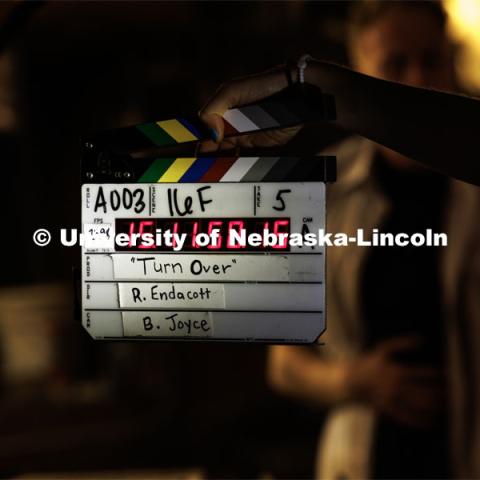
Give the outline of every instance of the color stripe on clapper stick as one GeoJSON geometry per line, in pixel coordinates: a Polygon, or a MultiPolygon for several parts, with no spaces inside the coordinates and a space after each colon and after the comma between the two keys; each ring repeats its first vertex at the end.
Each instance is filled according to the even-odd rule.
{"type": "Polygon", "coordinates": [[[294,157],[239,157],[218,181],[223,182],[253,182],[262,181],[266,182],[285,181],[286,179],[298,181],[305,181],[314,180],[322,176],[321,168],[322,162],[316,162],[312,159],[302,159],[294,157]]]}
{"type": "Polygon", "coordinates": [[[173,145],[179,143],[183,143],[200,140],[201,136],[196,128],[188,121],[181,119],[172,119],[163,121],[142,124],[136,126],[136,129],[149,139],[154,145],[159,147],[173,145]]]}
{"type": "Polygon", "coordinates": [[[192,157],[188,157],[184,158],[177,158],[172,164],[158,180],[158,182],[165,183],[177,183],[182,177],[189,169],[196,160],[196,158],[192,157]]]}
{"type": "Polygon", "coordinates": [[[262,105],[253,105],[231,109],[226,112],[223,117],[227,125],[232,128],[227,128],[225,133],[232,135],[236,133],[243,133],[254,132],[260,130],[276,128],[283,126],[287,126],[301,123],[301,119],[285,106],[277,102],[267,102],[262,105]]]}
{"type": "Polygon", "coordinates": [[[156,183],[162,176],[170,166],[174,163],[175,159],[173,158],[157,158],[152,163],[139,179],[138,182],[141,183],[156,183]]]}
{"type": "Polygon", "coordinates": [[[246,174],[250,169],[257,161],[259,157],[239,157],[226,173],[223,176],[220,180],[220,182],[239,182],[246,174]]]}
{"type": "Polygon", "coordinates": [[[235,157],[219,157],[221,158],[216,158],[214,162],[211,166],[200,179],[199,181],[204,182],[219,182],[223,176],[231,167],[235,163],[236,159],[235,157]]]}
{"type": "MultiPolygon", "coordinates": [[[[277,128],[282,126],[301,123],[301,119],[287,107],[277,102],[266,102],[261,105],[251,105],[227,110],[223,116],[225,124],[225,136],[231,136],[266,129],[277,128]]],[[[187,120],[183,118],[174,119],[138,125],[136,128],[156,146],[160,147],[195,141],[203,140],[207,137],[199,132],[206,129],[199,119],[187,120]]]]}
{"type": "Polygon", "coordinates": [[[212,158],[200,157],[202,158],[197,158],[191,166],[179,180],[180,183],[191,182],[191,183],[200,181],[200,180],[208,171],[214,163],[216,159],[212,158]]]}
{"type": "Polygon", "coordinates": [[[244,182],[253,182],[258,181],[263,179],[266,175],[274,166],[278,161],[280,157],[260,157],[252,166],[242,178],[241,181],[244,182]]]}
{"type": "Polygon", "coordinates": [[[254,182],[259,181],[270,182],[283,181],[287,178],[293,181],[306,181],[318,177],[323,164],[312,159],[303,159],[295,157],[223,157],[218,158],[204,157],[195,158],[189,157],[185,158],[159,158],[155,159],[139,179],[139,183],[194,183],[237,182],[254,182]]]}
{"type": "MultiPolygon", "coordinates": [[[[296,94],[267,99],[255,104],[233,108],[224,113],[225,137],[256,132],[269,129],[289,127],[310,121],[323,120],[332,120],[336,119],[333,96],[316,92],[312,99],[304,94],[296,94]]],[[[86,144],[98,144],[103,148],[108,148],[113,151],[126,152],[140,151],[152,147],[169,147],[184,143],[206,140],[211,138],[206,125],[197,117],[188,118],[178,117],[172,119],[126,127],[101,133],[92,137],[86,144]]]]}

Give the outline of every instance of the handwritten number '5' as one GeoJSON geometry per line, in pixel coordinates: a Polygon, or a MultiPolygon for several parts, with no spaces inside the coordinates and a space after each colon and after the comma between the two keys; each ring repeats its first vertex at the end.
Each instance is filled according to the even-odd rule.
{"type": "Polygon", "coordinates": [[[283,194],[290,193],[291,191],[291,189],[281,189],[283,190],[279,190],[277,194],[276,199],[280,204],[280,206],[275,206],[274,204],[273,209],[274,209],[278,211],[282,211],[285,210],[286,207],[284,199],[282,197],[283,194]]]}

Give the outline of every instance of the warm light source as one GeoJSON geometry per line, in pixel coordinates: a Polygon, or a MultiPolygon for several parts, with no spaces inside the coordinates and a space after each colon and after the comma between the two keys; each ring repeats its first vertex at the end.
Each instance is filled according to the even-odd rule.
{"type": "Polygon", "coordinates": [[[461,48],[458,58],[458,71],[460,81],[468,88],[473,90],[480,91],[480,0],[445,0],[444,5],[449,17],[449,30],[454,39],[460,44],[461,48]]]}

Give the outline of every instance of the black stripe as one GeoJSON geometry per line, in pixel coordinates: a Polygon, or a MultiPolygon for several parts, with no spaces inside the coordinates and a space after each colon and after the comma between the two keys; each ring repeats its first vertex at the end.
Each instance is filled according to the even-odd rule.
{"type": "Polygon", "coordinates": [[[311,182],[319,182],[332,181],[331,178],[336,176],[336,172],[332,172],[332,160],[336,157],[312,157],[308,158],[303,158],[296,164],[294,169],[288,174],[288,180],[292,182],[299,182],[307,180],[311,182]]]}
{"type": "Polygon", "coordinates": [[[287,99],[284,104],[287,109],[298,118],[302,119],[302,123],[305,123],[313,121],[317,121],[323,118],[323,113],[317,108],[315,108],[308,104],[304,100],[296,99],[287,99]]]}
{"type": "Polygon", "coordinates": [[[289,109],[285,105],[278,102],[270,102],[261,103],[261,107],[279,123],[282,127],[284,126],[286,127],[303,123],[303,119],[297,116],[289,109]]]}
{"type": "Polygon", "coordinates": [[[270,170],[262,180],[262,182],[279,182],[284,181],[288,178],[289,172],[293,170],[298,162],[300,161],[300,158],[294,157],[282,157],[278,159],[278,160],[271,170],[270,170]]]}

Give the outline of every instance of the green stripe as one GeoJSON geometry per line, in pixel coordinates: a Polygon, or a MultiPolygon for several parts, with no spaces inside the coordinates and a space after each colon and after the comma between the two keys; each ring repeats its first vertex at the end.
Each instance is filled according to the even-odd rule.
{"type": "Polygon", "coordinates": [[[178,143],[164,130],[155,123],[147,123],[145,124],[137,125],[136,128],[152,141],[156,146],[174,145],[178,143]]]}
{"type": "Polygon", "coordinates": [[[175,160],[175,158],[161,158],[154,160],[150,166],[138,180],[139,183],[156,183],[159,179],[175,160]]]}

